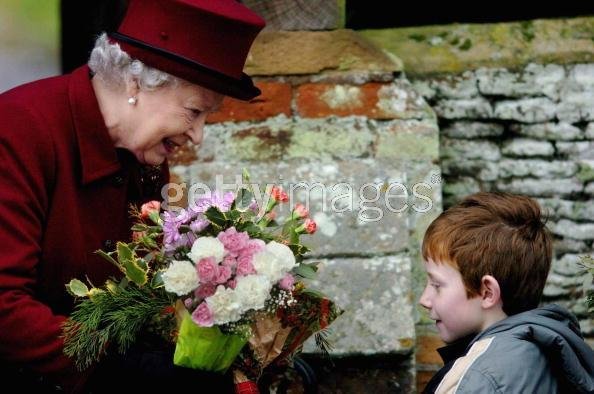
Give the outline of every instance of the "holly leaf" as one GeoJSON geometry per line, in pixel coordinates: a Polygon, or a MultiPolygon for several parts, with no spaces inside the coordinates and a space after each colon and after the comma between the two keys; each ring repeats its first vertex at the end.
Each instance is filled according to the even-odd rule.
{"type": "Polygon", "coordinates": [[[148,278],[147,275],[147,269],[143,269],[139,260],[135,255],[131,248],[127,244],[122,242],[118,242],[117,245],[118,261],[123,269],[124,273],[131,281],[135,283],[139,286],[142,286],[147,283],[148,278]]]}
{"type": "Polygon", "coordinates": [[[107,253],[102,250],[96,250],[95,253],[106,260],[113,264],[119,269],[121,270],[122,269],[120,265],[111,255],[107,253]]]}
{"type": "Polygon", "coordinates": [[[224,227],[226,223],[227,219],[227,218],[224,213],[219,210],[218,208],[214,207],[210,207],[204,214],[208,220],[217,225],[221,227],[224,227]]]}
{"type": "Polygon", "coordinates": [[[301,263],[298,266],[292,270],[294,274],[306,279],[314,279],[316,278],[317,270],[317,266],[311,264],[301,263]]]}
{"type": "Polygon", "coordinates": [[[87,286],[81,281],[77,279],[72,279],[69,283],[65,285],[65,286],[67,290],[72,296],[77,297],[87,297],[89,294],[89,290],[87,286]]]}

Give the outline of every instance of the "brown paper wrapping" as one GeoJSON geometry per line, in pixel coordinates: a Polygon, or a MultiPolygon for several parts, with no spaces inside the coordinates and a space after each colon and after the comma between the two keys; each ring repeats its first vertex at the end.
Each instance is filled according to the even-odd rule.
{"type": "Polygon", "coordinates": [[[275,316],[263,316],[256,319],[252,327],[252,334],[249,343],[256,357],[261,364],[263,369],[281,354],[284,345],[291,330],[291,327],[283,328],[279,319],[275,316]]]}
{"type": "Polygon", "coordinates": [[[234,384],[244,383],[245,382],[250,381],[250,379],[241,371],[237,369],[234,369],[233,372],[233,376],[234,384]]]}

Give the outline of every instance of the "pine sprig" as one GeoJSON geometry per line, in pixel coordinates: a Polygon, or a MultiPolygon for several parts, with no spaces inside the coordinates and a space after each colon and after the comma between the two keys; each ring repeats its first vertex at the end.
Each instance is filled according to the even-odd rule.
{"type": "Polygon", "coordinates": [[[82,371],[101,358],[107,351],[107,346],[114,346],[119,353],[123,353],[134,343],[144,327],[167,307],[172,305],[175,301],[171,296],[164,294],[156,297],[152,290],[131,285],[114,293],[107,291],[98,292],[90,298],[84,300],[78,304],[68,320],[63,324],[64,351],[66,355],[73,358],[78,369],[82,371]]]}
{"type": "Polygon", "coordinates": [[[319,331],[315,334],[315,343],[321,353],[323,357],[330,359],[330,351],[334,348],[328,338],[331,334],[331,330],[327,328],[319,331]]]}

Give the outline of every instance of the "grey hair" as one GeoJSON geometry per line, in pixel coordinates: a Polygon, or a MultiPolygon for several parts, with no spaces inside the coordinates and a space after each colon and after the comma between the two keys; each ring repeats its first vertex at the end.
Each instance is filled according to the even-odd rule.
{"type": "Polygon", "coordinates": [[[110,85],[116,87],[125,85],[126,81],[131,80],[136,80],[140,89],[145,90],[154,90],[160,87],[177,83],[177,78],[169,74],[154,68],[148,66],[138,60],[133,59],[124,51],[120,47],[117,43],[113,44],[109,42],[108,38],[106,33],[102,33],[96,41],[88,62],[88,66],[97,76],[110,85]]]}

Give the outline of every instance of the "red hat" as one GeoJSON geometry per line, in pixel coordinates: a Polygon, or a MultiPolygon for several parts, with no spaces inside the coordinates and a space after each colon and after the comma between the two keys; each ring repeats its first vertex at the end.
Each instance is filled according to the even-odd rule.
{"type": "Polygon", "coordinates": [[[191,82],[232,97],[248,101],[261,93],[254,85],[250,77],[242,71],[252,42],[265,24],[264,20],[252,11],[235,0],[130,0],[126,14],[117,31],[108,34],[113,41],[118,43],[132,58],[137,59],[150,66],[191,82]]]}

